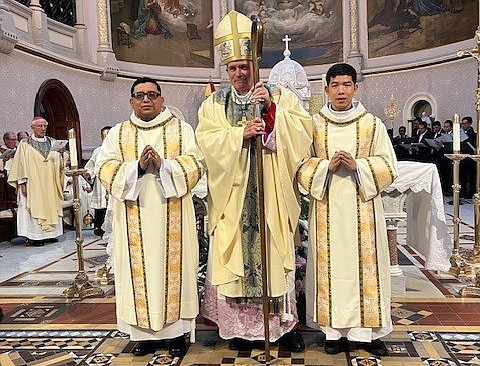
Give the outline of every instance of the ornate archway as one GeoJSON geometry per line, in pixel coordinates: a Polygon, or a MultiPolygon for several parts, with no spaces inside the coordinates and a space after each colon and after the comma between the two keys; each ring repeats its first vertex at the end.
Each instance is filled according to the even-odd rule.
{"type": "Polygon", "coordinates": [[[60,80],[54,79],[49,79],[42,83],[36,95],[34,110],[34,115],[44,117],[49,123],[47,131],[47,135],[57,139],[68,139],[68,130],[74,127],[77,138],[77,153],[80,158],[82,155],[80,125],[78,111],[76,107],[75,102],[69,90],[60,80]]]}

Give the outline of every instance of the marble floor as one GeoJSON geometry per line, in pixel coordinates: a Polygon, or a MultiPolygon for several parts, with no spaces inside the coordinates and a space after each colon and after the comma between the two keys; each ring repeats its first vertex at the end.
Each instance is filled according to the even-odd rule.
{"type": "MultiPolygon", "coordinates": [[[[257,349],[250,351],[233,351],[228,349],[228,342],[219,338],[215,329],[205,325],[199,317],[196,339],[183,359],[171,359],[166,348],[142,357],[134,357],[130,352],[134,344],[126,335],[116,330],[115,303],[113,280],[104,285],[98,284],[105,294],[102,298],[67,301],[62,296],[62,292],[71,285],[78,271],[74,232],[68,231],[55,243],[50,243],[42,247],[27,247],[6,242],[0,243],[0,304],[4,314],[0,329],[0,366],[39,365],[192,365],[198,366],[249,365],[264,364],[264,351],[257,349]]],[[[292,354],[280,346],[272,346],[272,365],[324,365],[375,366],[428,365],[443,366],[480,365],[480,298],[462,298],[458,291],[473,281],[469,278],[458,278],[447,273],[432,272],[424,268],[424,258],[406,243],[406,226],[401,222],[398,232],[399,263],[404,275],[405,285],[404,295],[394,297],[392,303],[393,332],[383,339],[389,356],[375,357],[352,343],[349,350],[334,356],[324,353],[322,345],[324,341],[323,335],[302,325],[300,329],[305,339],[306,348],[305,352],[292,354]]],[[[83,231],[84,239],[83,247],[85,273],[92,279],[95,272],[106,260],[106,243],[87,229],[83,231]]],[[[460,235],[462,248],[473,248],[473,206],[467,200],[461,207],[460,235]]],[[[452,206],[445,204],[445,210],[449,231],[453,233],[452,206]]]]}

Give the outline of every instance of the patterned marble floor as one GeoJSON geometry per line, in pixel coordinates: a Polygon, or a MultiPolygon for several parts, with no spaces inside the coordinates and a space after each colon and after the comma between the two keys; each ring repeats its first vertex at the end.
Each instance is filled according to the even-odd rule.
{"type": "MultiPolygon", "coordinates": [[[[183,359],[170,359],[167,347],[145,357],[134,357],[130,352],[134,344],[126,335],[116,330],[115,303],[113,282],[100,287],[106,292],[103,298],[67,301],[60,295],[71,284],[77,273],[78,265],[73,233],[69,231],[57,243],[40,248],[14,246],[10,243],[0,243],[0,268],[9,268],[6,274],[0,269],[0,305],[5,315],[0,326],[0,366],[42,365],[169,365],[220,366],[265,364],[263,350],[233,351],[228,349],[228,342],[219,338],[215,329],[207,326],[199,318],[196,339],[183,359]]],[[[394,298],[392,304],[393,333],[383,339],[389,356],[375,357],[351,343],[349,350],[334,356],[325,353],[322,346],[324,341],[323,335],[304,326],[300,328],[307,345],[305,352],[292,354],[280,346],[273,346],[271,365],[326,365],[373,366],[428,365],[443,366],[480,365],[480,298],[461,298],[457,292],[467,284],[471,283],[471,279],[459,279],[449,274],[432,272],[424,269],[424,258],[405,243],[406,227],[401,224],[398,235],[400,264],[406,279],[406,295],[394,298]]],[[[105,243],[92,235],[91,231],[86,229],[84,246],[85,272],[92,279],[94,271],[102,266],[106,258],[105,243]]],[[[460,226],[462,248],[470,248],[474,245],[472,221],[466,220],[460,226]]],[[[451,216],[447,214],[450,231],[453,231],[451,216]]]]}

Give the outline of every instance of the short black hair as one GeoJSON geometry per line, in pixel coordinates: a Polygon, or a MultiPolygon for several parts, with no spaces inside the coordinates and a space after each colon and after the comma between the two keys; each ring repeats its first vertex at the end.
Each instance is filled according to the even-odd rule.
{"type": "Polygon", "coordinates": [[[357,80],[357,73],[354,67],[346,63],[337,63],[330,67],[326,75],[326,84],[329,85],[331,79],[336,77],[340,75],[351,76],[353,83],[356,84],[357,80]]]}
{"type": "Polygon", "coordinates": [[[453,125],[453,124],[452,120],[448,119],[444,121],[444,126],[446,122],[447,123],[451,125],[452,127],[453,125]]]}
{"type": "Polygon", "coordinates": [[[432,127],[435,126],[440,126],[441,128],[441,124],[440,121],[437,120],[432,123],[432,127]]]}
{"type": "Polygon", "coordinates": [[[131,88],[131,92],[130,95],[133,96],[135,86],[145,83],[152,83],[156,85],[157,89],[161,96],[161,89],[159,83],[158,85],[158,81],[149,77],[141,77],[137,79],[136,79],[131,88]]]}
{"type": "Polygon", "coordinates": [[[421,120],[418,124],[423,126],[427,129],[428,125],[427,122],[421,120]]]}
{"type": "Polygon", "coordinates": [[[473,120],[471,116],[465,116],[467,117],[463,117],[462,120],[462,121],[465,120],[470,124],[474,123],[473,122],[473,120]]]}
{"type": "Polygon", "coordinates": [[[402,126],[404,125],[400,126],[399,127],[398,129],[399,133],[401,129],[402,130],[406,131],[406,126],[402,126]]]}
{"type": "Polygon", "coordinates": [[[99,131],[102,133],[104,132],[102,131],[109,130],[113,127],[109,126],[105,126],[99,131]]]}

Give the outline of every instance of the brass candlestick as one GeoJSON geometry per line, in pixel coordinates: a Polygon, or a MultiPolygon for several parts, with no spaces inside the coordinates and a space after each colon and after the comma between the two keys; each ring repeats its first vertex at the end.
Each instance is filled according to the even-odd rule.
{"type": "Polygon", "coordinates": [[[75,239],[78,263],[78,272],[71,286],[63,291],[62,296],[63,296],[69,299],[78,299],[80,300],[87,297],[102,297],[104,294],[103,290],[90,283],[87,275],[84,269],[83,242],[82,226],[81,213],[80,214],[81,202],[79,192],[79,184],[78,180],[80,175],[86,172],[86,170],[74,168],[66,171],[65,175],[73,177],[73,185],[74,197],[73,202],[76,239],[75,239]]]}
{"type": "Polygon", "coordinates": [[[99,282],[103,285],[107,285],[114,278],[114,274],[110,272],[112,268],[112,267],[107,264],[107,262],[105,262],[105,264],[100,268],[95,271],[94,278],[93,276],[94,281],[99,282]]]}
{"type": "MultiPolygon", "coordinates": [[[[468,56],[473,57],[477,62],[477,77],[476,100],[477,122],[477,139],[476,154],[470,157],[476,161],[476,193],[473,198],[475,223],[475,241],[474,248],[471,254],[471,259],[474,265],[479,263],[480,241],[480,132],[480,106],[480,23],[475,33],[476,45],[471,49],[461,50],[457,52],[457,56],[461,57],[468,56]]],[[[462,296],[480,296],[480,271],[477,271],[474,285],[464,287],[460,292],[462,296]]],[[[480,2],[478,10],[480,17],[480,2]]]]}
{"type": "Polygon", "coordinates": [[[459,210],[460,198],[459,196],[461,187],[459,181],[459,165],[461,160],[465,159],[469,155],[460,153],[456,151],[452,154],[444,154],[447,158],[453,161],[453,200],[454,210],[453,214],[454,232],[454,244],[451,258],[450,259],[451,267],[449,272],[453,274],[457,277],[464,277],[472,275],[473,273],[472,267],[467,264],[460,254],[459,245],[459,223],[460,225],[459,210]]]}

